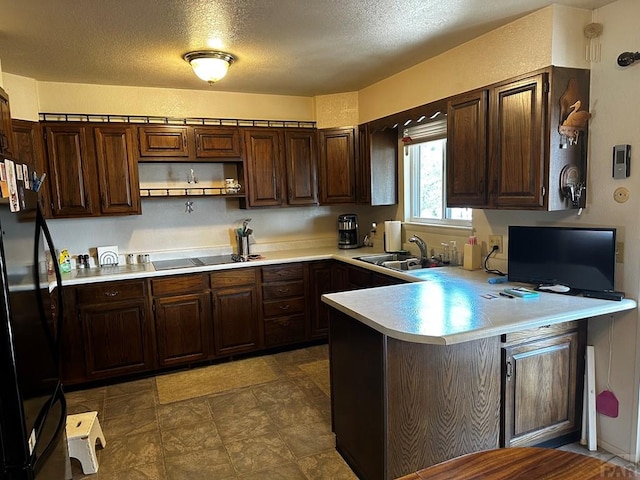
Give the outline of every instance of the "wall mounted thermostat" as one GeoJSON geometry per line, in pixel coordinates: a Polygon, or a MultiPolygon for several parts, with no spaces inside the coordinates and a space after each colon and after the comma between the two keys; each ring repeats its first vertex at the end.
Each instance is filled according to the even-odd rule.
{"type": "Polygon", "coordinates": [[[614,146],[613,151],[613,178],[618,179],[623,179],[629,177],[630,173],[630,150],[631,146],[627,144],[625,145],[618,145],[614,146]]]}

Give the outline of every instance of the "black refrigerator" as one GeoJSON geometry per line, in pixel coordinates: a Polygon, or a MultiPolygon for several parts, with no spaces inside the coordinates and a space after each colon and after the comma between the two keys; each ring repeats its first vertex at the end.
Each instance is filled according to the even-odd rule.
{"type": "Polygon", "coordinates": [[[10,203],[16,200],[13,190],[10,198],[0,198],[0,456],[0,480],[54,480],[70,478],[71,474],[65,432],[67,409],[59,374],[59,359],[61,322],[63,317],[60,273],[54,260],[56,288],[51,298],[45,258],[45,248],[55,256],[55,249],[43,217],[37,205],[37,192],[21,189],[19,201],[10,207],[10,203]],[[56,302],[57,320],[52,319],[50,301],[56,302]]]}

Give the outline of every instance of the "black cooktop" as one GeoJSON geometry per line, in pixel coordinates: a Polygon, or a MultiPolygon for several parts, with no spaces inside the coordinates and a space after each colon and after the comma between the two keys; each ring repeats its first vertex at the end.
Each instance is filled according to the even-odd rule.
{"type": "Polygon", "coordinates": [[[229,263],[235,263],[231,255],[220,255],[216,256],[210,256],[194,258],[188,258],[152,261],[155,270],[165,270],[205,266],[217,265],[229,263]]]}

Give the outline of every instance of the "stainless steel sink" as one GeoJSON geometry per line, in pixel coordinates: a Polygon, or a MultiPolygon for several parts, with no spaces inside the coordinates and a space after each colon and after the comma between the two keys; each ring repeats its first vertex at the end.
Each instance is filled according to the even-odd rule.
{"type": "Polygon", "coordinates": [[[429,261],[426,266],[421,265],[419,257],[408,253],[383,253],[381,254],[377,254],[354,257],[355,259],[376,265],[396,270],[404,271],[444,266],[442,264],[436,261],[429,261]]]}
{"type": "Polygon", "coordinates": [[[368,255],[357,257],[355,257],[356,259],[377,265],[381,265],[386,262],[399,261],[405,261],[410,258],[416,258],[415,255],[400,253],[384,253],[380,254],[368,255]]]}

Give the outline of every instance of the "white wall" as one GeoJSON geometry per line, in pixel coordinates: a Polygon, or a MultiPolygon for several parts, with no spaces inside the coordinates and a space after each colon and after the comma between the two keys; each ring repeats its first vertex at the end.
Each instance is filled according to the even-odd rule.
{"type": "MultiPolygon", "coordinates": [[[[618,279],[617,288],[623,290],[632,298],[639,299],[640,281],[638,267],[640,260],[640,219],[638,213],[638,196],[640,192],[640,172],[632,167],[638,165],[640,146],[640,111],[636,107],[640,105],[640,64],[624,68],[617,66],[616,58],[622,51],[640,51],[640,30],[637,25],[640,14],[640,3],[636,0],[620,0],[597,11],[595,18],[603,24],[604,30],[601,39],[602,61],[591,65],[591,110],[593,117],[590,123],[588,204],[584,222],[621,227],[625,244],[625,263],[618,265],[618,279]],[[632,144],[632,161],[631,176],[624,180],[614,180],[611,176],[612,147],[617,144],[632,144]],[[618,204],[613,199],[613,191],[620,186],[626,186],[632,194],[627,204],[618,204]]],[[[598,415],[599,438],[602,446],[612,452],[630,453],[630,460],[638,461],[638,355],[640,343],[637,310],[617,317],[614,324],[614,342],[611,375],[611,388],[620,401],[620,416],[615,419],[598,415]]],[[[589,340],[596,345],[596,363],[598,392],[606,387],[608,362],[608,322],[590,321],[589,340]]]]}

